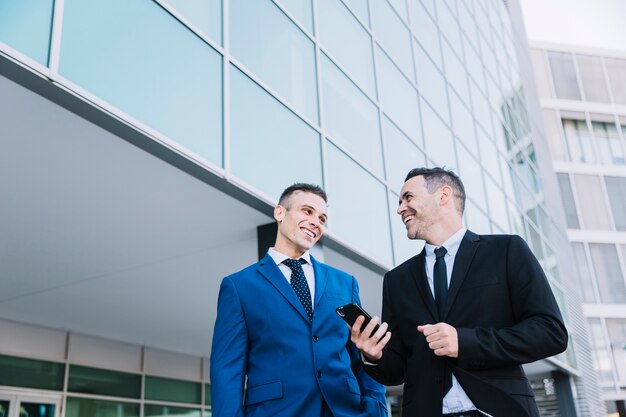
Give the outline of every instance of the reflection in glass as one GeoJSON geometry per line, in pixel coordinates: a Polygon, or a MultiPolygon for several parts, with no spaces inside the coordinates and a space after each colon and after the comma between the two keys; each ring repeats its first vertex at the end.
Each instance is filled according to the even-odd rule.
{"type": "Polygon", "coordinates": [[[329,193],[329,230],[336,235],[367,255],[388,265],[393,263],[391,251],[391,241],[386,188],[337,148],[329,143],[327,147],[328,162],[328,181],[326,187],[329,193]],[[358,204],[355,203],[355,192],[358,196],[358,204]]]}
{"type": "Polygon", "coordinates": [[[318,5],[318,20],[319,37],[321,45],[328,54],[364,91],[372,97],[376,97],[371,37],[340,0],[319,0],[318,5]]]}
{"type": "Polygon", "coordinates": [[[144,399],[174,402],[200,404],[201,402],[201,384],[194,382],[177,380],[152,376],[145,376],[144,399]]]}
{"type": "Polygon", "coordinates": [[[626,303],[626,287],[620,266],[615,244],[593,243],[589,243],[589,248],[597,282],[600,296],[602,303],[613,304],[626,303]]]}
{"type": "Polygon", "coordinates": [[[231,140],[231,170],[237,176],[277,200],[284,188],[293,182],[296,176],[299,181],[317,184],[322,183],[320,142],[318,133],[237,69],[231,66],[231,100],[230,104],[231,140]]]}
{"type": "Polygon", "coordinates": [[[55,417],[56,405],[48,403],[44,403],[36,402],[38,403],[28,402],[20,402],[19,407],[19,413],[20,417],[55,417]]]}
{"type": "Polygon", "coordinates": [[[588,130],[585,120],[575,120],[563,119],[563,127],[567,145],[573,162],[595,163],[596,159],[595,152],[593,148],[593,139],[588,130]]]}
{"type": "Polygon", "coordinates": [[[180,13],[194,25],[203,32],[218,43],[222,45],[222,0],[165,0],[171,5],[180,13]]]}
{"type": "Polygon", "coordinates": [[[186,417],[201,417],[201,410],[181,407],[177,407],[161,405],[151,404],[144,404],[144,417],[163,417],[167,416],[186,417]]]}
{"type": "Polygon", "coordinates": [[[5,0],[0,2],[0,41],[24,54],[43,65],[47,65],[52,24],[53,0],[21,0],[17,1],[5,0]]]}
{"type": "Polygon", "coordinates": [[[58,363],[0,355],[0,386],[11,386],[51,390],[59,391],[63,389],[63,384],[65,373],[65,365],[58,363]]]}
{"type": "MultiPolygon", "coordinates": [[[[385,142],[385,148],[387,179],[392,189],[399,191],[403,185],[405,177],[411,169],[422,166],[426,166],[426,158],[423,152],[389,120],[385,117],[383,120],[383,135],[385,142]]],[[[398,203],[395,201],[394,206],[398,203]]],[[[394,217],[392,215],[392,222],[394,217]]]]}
{"type": "Polygon", "coordinates": [[[605,203],[605,198],[601,182],[600,177],[595,175],[589,175],[573,174],[574,186],[580,211],[580,217],[582,221],[582,225],[584,229],[606,230],[611,230],[611,225],[607,207],[605,203]]]}
{"type": "Polygon", "coordinates": [[[213,163],[222,166],[222,83],[220,55],[154,2],[117,0],[64,0],[63,32],[59,71],[63,76],[213,163]]]}
{"type": "Polygon", "coordinates": [[[10,407],[10,401],[0,400],[0,417],[9,417],[10,407]]]}
{"type": "Polygon", "coordinates": [[[322,79],[324,120],[327,134],[333,141],[343,147],[356,157],[374,172],[382,177],[383,173],[379,118],[378,111],[372,102],[327,58],[323,55],[322,62],[322,79]]]}
{"type": "Polygon", "coordinates": [[[135,403],[127,403],[94,399],[68,397],[66,401],[66,406],[65,417],[139,417],[140,413],[139,404],[135,403]]]}
{"type": "Polygon", "coordinates": [[[393,60],[410,80],[414,81],[414,74],[413,63],[411,57],[411,39],[410,34],[407,28],[386,1],[374,1],[369,3],[372,9],[373,27],[376,38],[385,51],[390,55],[393,60]]]}
{"type": "Polygon", "coordinates": [[[625,163],[624,153],[616,126],[614,122],[608,122],[591,121],[594,136],[597,144],[600,163],[607,164],[624,165],[625,163]]]}
{"type": "Polygon", "coordinates": [[[68,387],[68,391],[87,394],[103,395],[130,398],[140,398],[141,390],[141,375],[89,367],[75,365],[71,365],[69,369],[68,387]]]}
{"type": "Polygon", "coordinates": [[[234,57],[240,61],[272,89],[292,104],[308,118],[314,122],[318,122],[317,103],[317,90],[315,68],[315,48],[310,39],[271,1],[231,0],[229,4],[230,41],[230,50],[234,57]]]}
{"type": "Polygon", "coordinates": [[[414,88],[388,58],[383,51],[377,48],[377,68],[379,92],[380,100],[383,111],[393,119],[402,130],[413,139],[417,141],[420,135],[419,112],[418,97],[417,92],[414,88]]]}

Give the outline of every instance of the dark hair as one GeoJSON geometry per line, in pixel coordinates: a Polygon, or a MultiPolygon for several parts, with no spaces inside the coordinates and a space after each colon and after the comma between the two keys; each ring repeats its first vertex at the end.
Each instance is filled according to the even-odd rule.
{"type": "Polygon", "coordinates": [[[284,190],[280,196],[278,204],[285,206],[285,202],[291,195],[297,191],[307,192],[312,193],[320,197],[327,203],[327,197],[326,193],[320,186],[312,184],[302,183],[295,183],[284,190]]]}
{"type": "Polygon", "coordinates": [[[465,202],[466,196],[464,186],[460,178],[453,172],[440,167],[428,168],[421,167],[412,169],[407,175],[405,179],[405,182],[414,177],[419,176],[425,177],[424,178],[427,190],[430,194],[434,192],[443,185],[447,185],[451,187],[453,191],[453,195],[458,203],[457,208],[461,214],[464,212],[465,202]]]}

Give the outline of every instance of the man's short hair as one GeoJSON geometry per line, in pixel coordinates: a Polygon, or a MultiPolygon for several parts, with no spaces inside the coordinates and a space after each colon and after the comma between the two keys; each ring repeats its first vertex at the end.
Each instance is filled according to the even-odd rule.
{"type": "Polygon", "coordinates": [[[287,207],[286,202],[292,194],[298,191],[307,192],[312,193],[320,197],[327,203],[327,195],[325,191],[321,187],[317,185],[304,183],[295,183],[284,190],[280,196],[278,204],[287,207]]]}
{"type": "Polygon", "coordinates": [[[464,186],[460,178],[453,172],[440,167],[428,168],[422,167],[413,169],[406,175],[405,182],[414,177],[418,176],[422,176],[425,180],[427,191],[430,193],[434,193],[437,189],[443,185],[447,185],[451,187],[453,191],[453,195],[457,203],[457,209],[462,215],[464,211],[466,196],[464,186]]]}

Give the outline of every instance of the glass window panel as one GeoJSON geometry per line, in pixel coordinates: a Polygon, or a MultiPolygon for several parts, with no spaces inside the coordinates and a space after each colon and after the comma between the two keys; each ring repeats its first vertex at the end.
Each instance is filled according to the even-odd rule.
{"type": "MultiPolygon", "coordinates": [[[[465,59],[468,71],[468,74],[474,81],[479,86],[485,86],[484,68],[478,52],[469,43],[465,42],[465,36],[464,39],[464,45],[465,59]]],[[[419,66],[418,68],[418,78],[419,76],[419,66]]]]}
{"type": "Polygon", "coordinates": [[[606,207],[604,194],[601,183],[600,177],[593,175],[585,175],[573,174],[576,195],[578,196],[578,200],[583,229],[610,230],[611,226],[607,207],[606,207]]]}
{"type": "Polygon", "coordinates": [[[466,203],[465,210],[465,214],[467,227],[476,233],[480,234],[491,233],[491,228],[489,219],[486,213],[481,209],[469,198],[467,198],[466,203]]]}
{"type": "Polygon", "coordinates": [[[605,63],[613,98],[614,103],[619,104],[626,104],[626,59],[621,59],[605,58],[605,63]]]}
{"type": "Polygon", "coordinates": [[[476,24],[474,20],[473,16],[466,6],[467,3],[464,2],[459,4],[458,10],[460,25],[463,32],[467,35],[467,39],[463,39],[464,42],[467,42],[468,40],[473,43],[474,47],[477,47],[478,43],[478,34],[476,24]]]}
{"type": "Polygon", "coordinates": [[[411,239],[408,238],[406,228],[397,212],[399,196],[394,193],[389,193],[389,212],[391,223],[391,228],[393,241],[394,255],[394,264],[398,265],[403,262],[418,254],[423,248],[424,241],[411,239]]]}
{"type": "Polygon", "coordinates": [[[487,206],[485,189],[483,181],[483,175],[481,165],[462,144],[457,144],[456,148],[458,156],[458,173],[463,182],[467,196],[471,196],[478,205],[485,208],[487,206]]]}
{"type": "Polygon", "coordinates": [[[9,417],[9,413],[10,411],[9,406],[10,408],[10,402],[6,400],[0,400],[0,417],[9,417]]]}
{"type": "Polygon", "coordinates": [[[572,243],[572,248],[574,256],[574,260],[577,271],[577,275],[579,282],[580,295],[585,303],[597,303],[593,281],[592,274],[587,261],[587,257],[583,243],[572,243]]]}
{"type": "Polygon", "coordinates": [[[22,0],[16,1],[0,0],[0,41],[21,52],[43,65],[48,65],[48,59],[54,0],[22,0]]]}
{"type": "Polygon", "coordinates": [[[450,130],[431,108],[428,104],[424,103],[421,107],[425,147],[427,157],[434,161],[437,166],[445,166],[449,168],[457,166],[454,149],[453,136],[450,130]]]}
{"type": "MultiPolygon", "coordinates": [[[[31,402],[19,401],[19,417],[56,417],[56,405],[46,402],[31,402]]],[[[4,417],[3,415],[0,409],[0,416],[4,417]]]]}
{"type": "Polygon", "coordinates": [[[613,121],[606,123],[608,122],[591,121],[592,128],[598,150],[599,162],[606,164],[624,165],[625,161],[624,154],[616,125],[613,121]]]}
{"type": "Polygon", "coordinates": [[[62,364],[51,362],[0,355],[0,386],[11,386],[51,390],[55,390],[59,391],[63,389],[64,373],[65,366],[62,364]]]}
{"type": "Polygon", "coordinates": [[[480,130],[477,136],[478,138],[481,164],[485,170],[487,172],[498,181],[500,181],[500,171],[498,159],[498,154],[496,146],[488,137],[488,136],[484,131],[480,130]]]}
{"type": "Polygon", "coordinates": [[[539,233],[536,228],[536,226],[526,219],[526,222],[528,234],[528,243],[537,259],[541,261],[545,258],[544,252],[542,244],[542,240],[539,233]]]}
{"type": "Polygon", "coordinates": [[[181,407],[175,407],[163,405],[145,404],[144,407],[144,417],[164,417],[168,416],[187,417],[201,417],[201,410],[181,407]]]}
{"type": "Polygon", "coordinates": [[[295,181],[293,173],[298,173],[298,181],[317,184],[322,183],[321,164],[321,155],[319,134],[237,69],[231,66],[231,107],[230,111],[231,133],[231,168],[233,173],[277,200],[284,188],[295,181]],[[277,150],[280,150],[280,164],[267,163],[276,160],[277,150]]]}
{"type": "Polygon", "coordinates": [[[406,136],[391,122],[387,118],[383,118],[383,135],[385,142],[385,146],[387,178],[388,182],[393,189],[399,192],[404,182],[405,177],[411,169],[421,166],[426,166],[426,158],[423,152],[406,136]]]}
{"type": "Polygon", "coordinates": [[[476,156],[478,156],[478,145],[476,137],[473,115],[463,103],[456,93],[452,91],[449,91],[450,104],[451,110],[453,129],[457,137],[467,146],[468,150],[476,156]]]}
{"type": "Polygon", "coordinates": [[[544,125],[546,129],[546,133],[552,156],[555,160],[562,161],[569,161],[567,146],[564,141],[562,133],[562,126],[559,121],[554,110],[546,109],[542,109],[543,115],[544,125]]]}
{"type": "Polygon", "coordinates": [[[66,0],[64,4],[63,31],[60,61],[60,73],[77,84],[215,164],[222,165],[222,71],[221,56],[154,2],[117,0],[66,0]]]}
{"type": "Polygon", "coordinates": [[[313,33],[313,21],[312,4],[311,0],[279,0],[279,3],[284,6],[287,11],[302,25],[307,29],[309,33],[313,33]]]}
{"type": "Polygon", "coordinates": [[[319,0],[317,4],[318,10],[318,26],[320,43],[324,49],[341,68],[364,90],[372,97],[376,97],[371,37],[340,0],[319,0]]]}
{"type": "Polygon", "coordinates": [[[369,3],[372,8],[373,26],[376,39],[399,67],[409,79],[414,80],[414,76],[413,63],[411,57],[411,39],[409,31],[404,24],[386,1],[375,1],[369,3]]]}
{"type": "Polygon", "coordinates": [[[141,393],[141,376],[139,375],[107,370],[71,365],[69,370],[68,391],[87,394],[103,395],[132,398],[139,398],[141,393]]]}
{"type": "Polygon", "coordinates": [[[567,228],[572,229],[579,229],[580,225],[578,219],[577,211],[575,202],[568,174],[561,173],[557,173],[557,177],[566,218],[567,228]]]}
{"type": "Polygon", "coordinates": [[[589,243],[589,248],[597,282],[601,300],[604,303],[614,304],[615,303],[626,303],[626,287],[622,273],[615,245],[613,244],[589,243]]]}
{"type": "Polygon", "coordinates": [[[492,132],[491,119],[491,112],[490,107],[488,101],[479,88],[474,82],[469,82],[472,99],[472,103],[474,112],[475,120],[488,132],[492,132]]]}
{"type": "MultiPolygon", "coordinates": [[[[585,120],[575,120],[563,119],[563,126],[566,142],[573,162],[594,163],[596,162],[595,152],[593,146],[593,139],[587,127],[585,120]]],[[[584,118],[584,114],[580,116],[584,118]]]]}
{"type": "Polygon", "coordinates": [[[211,38],[222,45],[222,0],[165,0],[172,6],[195,26],[211,38]]]}
{"type": "Polygon", "coordinates": [[[586,100],[606,103],[610,102],[602,66],[601,58],[596,56],[578,55],[577,58],[582,85],[586,100]]]}
{"type": "Polygon", "coordinates": [[[374,105],[325,55],[322,59],[322,77],[324,122],[326,126],[326,132],[333,141],[346,149],[382,178],[383,173],[379,118],[378,110],[374,105]]]}
{"type": "Polygon", "coordinates": [[[450,46],[443,46],[443,52],[445,53],[446,48],[450,47],[460,56],[462,56],[462,51],[459,24],[448,7],[443,3],[438,6],[438,12],[437,17],[440,29],[442,34],[449,43],[450,46]]]}
{"type": "MultiPolygon", "coordinates": [[[[413,33],[422,47],[438,67],[442,67],[442,62],[439,33],[437,26],[420,1],[410,1],[411,17],[411,24],[413,33]]],[[[418,74],[418,78],[419,80],[421,67],[416,63],[416,67],[418,74]]]]}
{"type": "Polygon", "coordinates": [[[139,417],[140,413],[140,408],[139,404],[92,399],[68,397],[66,401],[66,406],[65,417],[139,417]]]}
{"type": "Polygon", "coordinates": [[[211,395],[210,384],[206,383],[204,385],[205,401],[205,405],[211,405],[211,395]]]}
{"type": "MultiPolygon", "coordinates": [[[[490,36],[486,35],[481,31],[479,36],[481,44],[481,55],[485,70],[492,76],[497,79],[498,73],[498,66],[495,54],[494,55],[492,43],[490,39],[490,36]]],[[[481,28],[485,28],[484,26],[481,28]]]]}
{"type": "Polygon", "coordinates": [[[448,120],[448,104],[446,94],[446,83],[444,77],[419,45],[415,44],[415,52],[416,66],[418,69],[418,86],[421,94],[441,116],[448,120]]]}
{"type": "Polygon", "coordinates": [[[620,231],[626,231],[626,177],[615,177],[607,176],[605,179],[606,187],[616,229],[620,231]]]}
{"type": "Polygon", "coordinates": [[[592,347],[594,368],[597,374],[602,382],[613,382],[612,371],[613,366],[606,339],[602,327],[601,319],[587,318],[589,324],[590,336],[589,340],[592,347]]]}
{"type": "Polygon", "coordinates": [[[201,404],[201,384],[193,382],[170,379],[151,376],[145,376],[145,389],[144,398],[150,400],[158,400],[175,402],[201,404]]]}
{"type": "Polygon", "coordinates": [[[554,85],[557,98],[565,99],[580,100],[581,98],[578,86],[574,64],[571,53],[567,52],[560,52],[548,51],[548,57],[552,73],[552,78],[554,85]]]}
{"type": "Polygon", "coordinates": [[[420,135],[418,94],[415,89],[382,51],[377,48],[377,69],[380,101],[383,111],[408,135],[412,138],[417,141],[420,135]]]}
{"type": "Polygon", "coordinates": [[[448,81],[459,95],[466,103],[470,103],[470,92],[469,94],[467,75],[465,66],[455,53],[447,45],[447,41],[444,41],[443,53],[445,65],[445,73],[448,81]]]}
{"type": "Polygon", "coordinates": [[[350,8],[356,15],[361,21],[363,23],[368,27],[370,26],[369,19],[368,0],[343,0],[343,2],[350,7],[350,8]]]}
{"type": "Polygon", "coordinates": [[[606,323],[615,364],[619,381],[623,385],[626,381],[626,320],[622,319],[615,319],[607,318],[606,323]]]}
{"type": "Polygon", "coordinates": [[[230,34],[230,52],[281,96],[291,103],[308,118],[315,122],[318,122],[316,77],[315,68],[315,48],[310,39],[291,22],[291,20],[270,1],[231,0],[229,4],[230,34]]]}
{"type": "Polygon", "coordinates": [[[490,220],[494,222],[504,230],[508,230],[509,228],[508,220],[507,201],[505,196],[501,189],[500,189],[489,175],[485,175],[486,193],[488,199],[490,220]]]}
{"type": "Polygon", "coordinates": [[[392,265],[391,241],[386,188],[337,148],[329,143],[327,148],[328,162],[327,168],[329,180],[327,186],[329,197],[329,230],[335,235],[346,241],[371,258],[379,260],[388,265],[392,265]],[[354,210],[354,196],[356,190],[362,190],[359,194],[362,205],[358,210],[354,210]],[[368,227],[362,227],[366,223],[368,227]]]}
{"type": "Polygon", "coordinates": [[[407,6],[405,2],[405,0],[388,0],[389,2],[393,7],[399,16],[406,22],[408,21],[407,6]]]}

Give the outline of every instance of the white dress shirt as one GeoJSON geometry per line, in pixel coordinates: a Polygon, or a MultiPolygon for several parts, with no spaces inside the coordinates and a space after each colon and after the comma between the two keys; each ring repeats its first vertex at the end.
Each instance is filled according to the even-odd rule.
{"type": "MultiPolygon", "coordinates": [[[[445,414],[473,410],[477,409],[467,395],[458,382],[454,375],[452,375],[452,386],[443,400],[443,413],[445,414]]],[[[449,288],[455,258],[462,240],[467,230],[463,227],[447,239],[442,245],[447,251],[444,259],[446,263],[447,283],[449,288]]],[[[434,298],[434,266],[436,259],[434,251],[439,247],[426,243],[425,246],[425,252],[426,272],[429,286],[434,298]]]]}
{"type": "MultiPolygon", "coordinates": [[[[309,251],[306,251],[300,258],[304,259],[307,263],[302,264],[303,271],[311,294],[312,308],[314,308],[315,298],[315,279],[314,272],[309,251]]],[[[284,260],[289,258],[289,257],[275,250],[273,246],[267,251],[277,265],[289,283],[291,285],[291,280],[292,270],[286,265],[282,263],[284,260]]]]}

